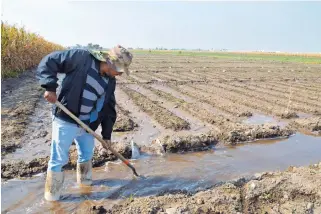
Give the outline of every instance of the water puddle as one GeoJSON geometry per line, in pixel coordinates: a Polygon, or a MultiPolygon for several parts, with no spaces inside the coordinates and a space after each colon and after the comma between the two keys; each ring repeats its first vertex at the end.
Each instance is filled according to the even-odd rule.
{"type": "Polygon", "coordinates": [[[265,115],[261,114],[254,113],[252,116],[242,121],[246,124],[259,125],[267,123],[273,123],[281,126],[282,127],[286,125],[286,123],[284,122],[279,121],[276,119],[270,116],[265,115]]]}
{"type": "Polygon", "coordinates": [[[74,171],[67,171],[64,185],[63,200],[58,202],[51,203],[43,200],[44,182],[44,176],[40,175],[31,179],[22,180],[14,179],[2,184],[1,192],[3,196],[1,200],[2,208],[2,213],[43,213],[52,212],[67,213],[74,212],[79,209],[85,210],[94,205],[102,205],[108,208],[121,200],[138,197],[154,195],[164,191],[173,190],[185,190],[189,191],[202,190],[218,182],[234,179],[243,176],[251,175],[258,172],[277,170],[283,170],[290,166],[315,164],[320,161],[321,142],[320,138],[301,134],[297,134],[287,139],[259,141],[252,143],[242,145],[227,147],[219,147],[209,151],[183,154],[167,154],[164,156],[149,156],[143,155],[138,159],[132,161],[139,174],[146,176],[146,179],[133,179],[132,171],[120,162],[110,162],[102,167],[94,169],[93,177],[94,181],[92,187],[80,188],[76,185],[76,176],[74,171]]]}

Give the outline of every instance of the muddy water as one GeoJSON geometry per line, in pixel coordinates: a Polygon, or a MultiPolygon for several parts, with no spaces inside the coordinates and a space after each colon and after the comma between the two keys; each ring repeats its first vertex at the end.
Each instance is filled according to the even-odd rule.
{"type": "Polygon", "coordinates": [[[45,202],[43,199],[44,176],[42,174],[31,179],[23,180],[14,179],[2,184],[2,213],[46,213],[54,211],[61,213],[69,213],[81,209],[87,209],[92,206],[97,205],[102,205],[108,208],[123,199],[154,195],[169,190],[183,190],[192,191],[205,189],[218,182],[229,180],[259,172],[274,170],[282,170],[291,165],[307,165],[315,163],[321,160],[320,154],[321,148],[321,138],[297,134],[288,139],[278,140],[260,141],[253,143],[230,147],[219,147],[207,152],[203,152],[180,154],[168,154],[163,157],[142,155],[139,159],[133,161],[134,165],[139,173],[147,177],[144,179],[134,179],[129,169],[119,162],[109,163],[103,167],[95,168],[93,175],[94,182],[92,187],[86,188],[78,188],[76,184],[75,171],[67,171],[64,185],[63,200],[55,203],[45,202]]]}
{"type": "Polygon", "coordinates": [[[42,98],[38,103],[35,109],[35,113],[30,118],[29,124],[21,140],[23,147],[18,149],[13,153],[9,154],[4,157],[4,160],[19,160],[21,159],[25,161],[30,161],[36,157],[43,157],[50,156],[50,151],[51,129],[51,110],[50,112],[51,105],[42,98]]]}

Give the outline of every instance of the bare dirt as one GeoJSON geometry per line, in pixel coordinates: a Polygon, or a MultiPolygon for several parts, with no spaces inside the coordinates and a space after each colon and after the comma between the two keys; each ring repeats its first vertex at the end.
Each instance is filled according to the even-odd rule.
{"type": "Polygon", "coordinates": [[[153,213],[158,214],[165,213],[169,214],[180,213],[229,213],[233,214],[246,213],[304,213],[308,214],[321,212],[321,162],[308,167],[290,167],[284,171],[268,172],[257,174],[251,178],[242,178],[232,181],[221,183],[205,191],[201,191],[196,193],[187,193],[183,191],[171,193],[161,193],[155,196],[137,198],[133,197],[126,200],[110,209],[101,213],[124,213],[128,214],[133,213],[153,213]]]}

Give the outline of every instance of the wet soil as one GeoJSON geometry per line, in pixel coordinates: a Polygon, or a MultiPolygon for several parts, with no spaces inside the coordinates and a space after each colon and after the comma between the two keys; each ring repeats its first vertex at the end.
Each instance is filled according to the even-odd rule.
{"type": "Polygon", "coordinates": [[[214,147],[218,142],[217,138],[212,134],[192,134],[191,135],[181,134],[166,135],[155,140],[148,146],[144,146],[139,149],[143,152],[154,155],[156,154],[160,155],[164,155],[166,153],[181,153],[193,151],[205,151],[210,149],[214,147]]]}
{"type": "MultiPolygon", "coordinates": [[[[18,160],[6,161],[1,163],[1,175],[2,179],[11,179],[17,177],[30,177],[34,175],[39,173],[46,172],[49,159],[49,156],[42,158],[35,158],[30,161],[18,160]]],[[[107,152],[100,144],[97,144],[95,148],[94,155],[92,161],[93,167],[98,167],[103,165],[109,161],[114,161],[118,159],[115,155],[108,150],[107,152]]],[[[73,145],[70,149],[69,154],[69,161],[64,167],[65,170],[71,170],[71,169],[75,170],[77,165],[77,158],[78,156],[76,146],[73,145]]],[[[131,157],[131,146],[127,143],[120,143],[114,142],[113,147],[116,151],[129,160],[131,157]]]]}
{"type": "Polygon", "coordinates": [[[241,143],[250,142],[261,139],[280,138],[285,137],[285,138],[290,136],[295,133],[294,132],[293,130],[287,127],[282,127],[278,125],[271,123],[272,124],[265,123],[267,124],[254,125],[250,125],[236,124],[232,126],[222,130],[218,135],[218,139],[228,144],[234,144],[241,143]]]}
{"type": "Polygon", "coordinates": [[[19,142],[21,142],[22,147],[17,149],[12,153],[8,154],[2,158],[2,163],[4,162],[16,160],[15,161],[23,160],[27,162],[31,161],[36,158],[44,158],[50,155],[51,130],[52,129],[51,124],[51,105],[43,99],[40,99],[36,105],[33,114],[29,116],[28,120],[24,122],[28,124],[24,131],[23,136],[20,137],[19,142]]]}
{"type": "Polygon", "coordinates": [[[281,172],[267,172],[255,175],[253,179],[239,179],[235,181],[223,183],[205,191],[201,191],[194,194],[190,194],[183,191],[156,196],[128,199],[108,210],[106,213],[183,213],[271,213],[321,213],[321,197],[320,193],[321,179],[321,162],[308,167],[290,167],[286,170],[281,172]]]}
{"type": "Polygon", "coordinates": [[[122,132],[131,131],[135,129],[135,128],[139,125],[135,123],[130,116],[130,112],[126,110],[122,107],[118,105],[116,106],[117,110],[117,116],[115,124],[113,128],[113,131],[116,132],[122,132]]]}
{"type": "Polygon", "coordinates": [[[47,164],[49,160],[49,157],[45,158],[36,158],[30,161],[26,162],[22,160],[13,161],[2,163],[1,164],[1,178],[5,180],[14,178],[19,177],[30,177],[33,175],[43,172],[45,172],[47,168],[47,164]]]}
{"type": "MultiPolygon", "coordinates": [[[[159,96],[171,101],[177,104],[177,107],[181,108],[187,111],[192,115],[201,119],[211,124],[216,125],[216,131],[214,127],[214,129],[218,140],[229,143],[235,143],[245,141],[253,141],[259,139],[278,137],[287,137],[293,134],[293,130],[283,126],[279,122],[269,124],[266,121],[266,124],[250,125],[245,125],[234,122],[229,120],[234,120],[235,121],[239,120],[232,117],[229,117],[216,110],[215,111],[202,109],[200,105],[192,103],[188,103],[183,99],[178,98],[172,95],[171,92],[165,92],[154,88],[150,86],[144,86],[159,96]],[[219,114],[216,117],[215,114],[219,114]]],[[[243,114],[251,117],[252,113],[241,108],[235,111],[235,115],[239,116],[243,114]]]]}
{"type": "Polygon", "coordinates": [[[20,140],[23,137],[24,133],[28,126],[29,117],[33,114],[37,102],[41,96],[43,92],[43,90],[35,84],[36,80],[35,76],[34,71],[27,71],[19,76],[18,78],[12,78],[2,81],[1,96],[1,156],[14,152],[18,148],[23,146],[20,140]]]}
{"type": "Polygon", "coordinates": [[[316,134],[321,135],[321,118],[319,115],[319,117],[301,118],[294,120],[290,123],[290,125],[296,127],[303,128],[311,132],[316,134]]]}
{"type": "MultiPolygon", "coordinates": [[[[250,129],[247,126],[245,129],[241,127],[232,131],[225,130],[221,132],[212,132],[201,134],[191,134],[181,133],[168,135],[168,134],[161,135],[158,143],[156,140],[152,141],[150,145],[139,145],[141,152],[153,155],[165,153],[180,153],[194,151],[203,151],[208,150],[220,142],[225,144],[232,145],[240,143],[250,142],[255,140],[262,139],[278,138],[282,137],[287,138],[294,133],[288,129],[283,129],[278,126],[265,124],[255,126],[250,129]]],[[[49,157],[31,159],[31,161],[18,160],[6,161],[1,163],[2,169],[1,175],[3,179],[8,179],[16,177],[28,177],[41,172],[45,172],[49,157]]],[[[103,166],[108,161],[114,161],[118,158],[108,150],[107,152],[99,143],[96,143],[93,159],[93,167],[103,166]]],[[[127,142],[113,142],[113,148],[126,158],[131,158],[131,145],[127,142]]],[[[68,169],[75,169],[77,161],[77,151],[75,146],[72,146],[70,150],[70,162],[63,168],[68,169]]]]}

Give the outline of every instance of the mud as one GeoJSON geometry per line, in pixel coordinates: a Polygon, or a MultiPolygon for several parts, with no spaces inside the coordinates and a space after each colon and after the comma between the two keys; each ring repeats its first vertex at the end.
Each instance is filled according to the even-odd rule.
{"type": "Polygon", "coordinates": [[[295,127],[302,128],[316,134],[321,135],[321,117],[313,117],[309,118],[300,118],[293,121],[288,125],[295,127]]]}
{"type": "MultiPolygon", "coordinates": [[[[96,144],[96,145],[92,162],[93,167],[98,167],[103,165],[107,162],[110,161],[114,161],[118,159],[110,150],[107,150],[102,147],[101,144],[96,144]]],[[[112,145],[113,149],[123,156],[127,159],[131,158],[132,151],[131,153],[131,147],[129,143],[125,143],[113,142],[112,145]]],[[[76,148],[74,147],[70,149],[69,158],[69,162],[67,166],[65,167],[68,169],[76,169],[77,161],[77,157],[78,157],[76,148]]]]}
{"type": "Polygon", "coordinates": [[[115,124],[113,128],[113,131],[116,132],[122,132],[131,131],[138,127],[138,123],[137,125],[133,120],[130,115],[130,112],[121,107],[122,106],[117,105],[117,116],[115,124]]]}
{"type": "Polygon", "coordinates": [[[29,71],[22,74],[17,78],[7,79],[3,81],[2,80],[1,105],[1,152],[2,156],[13,152],[18,148],[22,147],[20,140],[28,126],[29,117],[33,114],[36,104],[40,97],[43,92],[41,88],[34,84],[36,80],[34,76],[34,71],[29,71]]]}
{"type": "MultiPolygon", "coordinates": [[[[232,145],[240,143],[251,142],[260,139],[265,139],[278,138],[282,137],[286,138],[293,134],[292,130],[271,124],[263,124],[252,126],[247,125],[235,127],[231,130],[224,130],[219,132],[213,131],[203,134],[189,134],[181,133],[166,135],[164,134],[160,139],[160,144],[154,140],[150,145],[140,146],[141,153],[142,152],[154,155],[162,155],[162,153],[179,153],[195,151],[204,151],[212,148],[220,142],[225,144],[232,145]]],[[[45,172],[49,158],[50,157],[44,158],[36,158],[30,161],[26,162],[22,160],[18,161],[5,162],[1,164],[2,168],[1,176],[5,179],[8,179],[16,177],[28,177],[41,172],[45,172]]],[[[93,159],[93,167],[98,167],[103,165],[107,162],[117,160],[117,157],[108,150],[107,152],[98,142],[95,148],[93,159]]],[[[125,142],[116,142],[111,146],[118,152],[126,158],[130,159],[132,153],[130,144],[125,142]]],[[[68,164],[63,168],[68,169],[76,169],[77,157],[78,157],[76,147],[73,145],[70,150],[69,159],[70,157],[68,164]]]]}
{"type": "Polygon", "coordinates": [[[11,179],[17,177],[30,177],[33,175],[43,172],[45,172],[47,168],[47,164],[49,160],[49,157],[45,158],[38,158],[34,159],[31,161],[26,162],[22,160],[18,161],[14,161],[3,163],[1,163],[1,178],[6,180],[7,179],[11,179]]]}
{"type": "Polygon", "coordinates": [[[234,144],[240,143],[251,142],[256,140],[263,139],[280,138],[284,137],[286,138],[294,134],[294,130],[289,128],[290,127],[281,127],[278,125],[271,123],[272,124],[265,123],[267,124],[254,125],[250,125],[236,124],[232,126],[222,130],[221,132],[217,134],[219,140],[227,144],[236,145],[234,144]]]}
{"type": "MultiPolygon", "coordinates": [[[[219,131],[213,130],[207,133],[199,134],[191,134],[179,133],[170,135],[166,135],[159,138],[163,150],[167,153],[172,153],[194,151],[203,151],[208,150],[219,143],[229,145],[234,145],[242,143],[246,143],[264,139],[283,138],[287,138],[294,134],[294,131],[286,127],[282,128],[280,126],[273,124],[262,124],[260,125],[247,126],[241,125],[233,127],[219,131]]],[[[152,153],[161,154],[161,149],[154,139],[151,146],[143,147],[142,151],[146,151],[152,153]]]]}
{"type": "Polygon", "coordinates": [[[182,136],[175,135],[173,136],[168,136],[164,137],[163,141],[161,141],[162,144],[165,152],[168,152],[175,153],[179,151],[181,152],[192,151],[202,151],[210,149],[218,143],[217,139],[212,135],[200,134],[202,135],[182,136]]]}
{"type": "Polygon", "coordinates": [[[140,198],[134,198],[127,200],[107,211],[107,213],[124,213],[128,214],[133,213],[192,213],[229,213],[233,214],[242,213],[321,213],[321,197],[320,193],[321,179],[321,162],[307,167],[290,167],[284,171],[266,172],[256,175],[251,178],[241,178],[233,181],[225,182],[207,190],[191,194],[183,191],[175,193],[165,193],[160,195],[140,198]]]}
{"type": "MultiPolygon", "coordinates": [[[[2,162],[1,165],[2,170],[1,171],[1,175],[2,179],[11,179],[17,177],[30,177],[34,175],[39,173],[46,172],[49,160],[49,156],[43,158],[35,158],[30,161],[18,160],[2,162]]],[[[92,167],[98,167],[103,165],[109,161],[114,161],[118,159],[112,152],[106,150],[99,144],[97,144],[94,151],[94,155],[92,161],[92,167]]],[[[64,170],[75,170],[77,166],[77,160],[78,156],[76,146],[74,145],[70,147],[69,156],[69,162],[64,166],[64,170]]],[[[129,143],[120,143],[115,142],[112,145],[115,150],[129,160],[131,157],[131,147],[129,143]]]]}
{"type": "Polygon", "coordinates": [[[241,177],[247,177],[257,173],[274,170],[283,170],[290,166],[301,166],[320,162],[319,152],[321,148],[320,138],[298,134],[287,139],[267,140],[233,146],[223,146],[217,145],[211,150],[200,152],[191,152],[183,154],[175,154],[169,153],[163,156],[147,156],[143,154],[139,159],[131,161],[139,174],[144,175],[147,179],[133,179],[131,170],[119,161],[113,162],[108,162],[103,166],[93,168],[93,186],[89,188],[78,188],[76,183],[75,172],[67,170],[62,200],[54,203],[44,201],[43,196],[45,175],[41,174],[29,179],[14,179],[2,183],[2,194],[6,194],[6,198],[2,198],[2,212],[7,213],[45,213],[49,212],[64,213],[88,213],[92,206],[103,206],[107,210],[121,201],[131,199],[135,200],[142,197],[162,195],[169,193],[185,192],[189,194],[205,190],[215,185],[241,177]]]}
{"type": "MultiPolygon", "coordinates": [[[[221,130],[216,134],[217,140],[233,144],[239,142],[244,142],[253,141],[259,139],[271,138],[278,137],[287,137],[294,133],[293,130],[275,125],[271,124],[247,125],[231,122],[225,117],[221,115],[216,116],[198,106],[195,106],[195,104],[187,103],[182,99],[177,98],[170,94],[153,88],[149,86],[144,86],[159,96],[166,98],[171,101],[176,103],[178,107],[181,107],[192,115],[197,117],[211,124],[216,124],[218,129],[221,130]]],[[[246,115],[252,115],[252,112],[247,112],[246,115]]],[[[243,112],[241,109],[235,112],[243,112]]]]}
{"type": "Polygon", "coordinates": [[[205,151],[210,149],[214,147],[218,142],[217,138],[211,134],[195,134],[191,135],[181,134],[175,134],[171,135],[166,135],[159,138],[153,141],[150,146],[143,146],[139,149],[143,152],[153,155],[163,155],[166,153],[179,153],[201,151],[205,151]]]}
{"type": "Polygon", "coordinates": [[[284,119],[288,119],[297,118],[299,117],[297,113],[295,112],[283,112],[285,113],[280,113],[279,116],[284,119]]]}
{"type": "Polygon", "coordinates": [[[253,113],[249,111],[246,111],[242,112],[238,114],[237,115],[237,116],[242,117],[249,117],[253,116],[253,113]]]}
{"type": "MultiPolygon", "coordinates": [[[[106,214],[107,212],[107,210],[102,206],[94,206],[90,209],[90,213],[93,214],[106,214]]],[[[77,212],[80,213],[82,212],[77,212]]]]}

